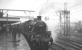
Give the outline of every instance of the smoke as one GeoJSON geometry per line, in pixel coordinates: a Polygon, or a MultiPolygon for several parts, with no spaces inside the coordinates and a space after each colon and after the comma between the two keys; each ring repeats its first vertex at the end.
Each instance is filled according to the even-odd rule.
{"type": "Polygon", "coordinates": [[[56,28],[57,30],[56,26],[58,25],[58,21],[59,17],[57,16],[55,10],[57,10],[53,8],[55,7],[54,3],[50,3],[50,5],[48,2],[48,5],[46,5],[41,9],[40,14],[42,17],[44,22],[46,22],[48,27],[48,30],[51,31],[53,39],[54,39],[54,43],[55,42],[57,35],[56,28]],[[46,21],[45,18],[46,17],[50,18],[46,21]]]}
{"type": "Polygon", "coordinates": [[[40,10],[39,15],[42,15],[48,12],[49,10],[54,9],[55,4],[53,3],[46,3],[44,4],[43,4],[42,8],[40,10]]]}
{"type": "Polygon", "coordinates": [[[59,16],[57,16],[56,12],[59,10],[63,10],[65,1],[67,3],[68,3],[69,8],[72,4],[73,6],[73,2],[76,2],[74,0],[70,1],[66,0],[59,1],[61,0],[48,0],[50,1],[44,4],[43,5],[40,10],[39,15],[44,16],[42,18],[44,19],[42,20],[46,22],[48,26],[48,30],[52,32],[52,36],[55,42],[57,36],[59,32],[59,25],[58,27],[59,23],[59,16]],[[50,18],[46,21],[45,18],[46,17],[50,18]]]}
{"type": "MultiPolygon", "coordinates": [[[[51,31],[53,39],[54,39],[54,43],[56,39],[58,33],[57,32],[58,26],[57,28],[58,24],[57,18],[53,18],[55,19],[51,19],[47,21],[45,21],[47,24],[49,32],[50,31],[51,31]]],[[[50,17],[52,17],[51,15],[50,17]]],[[[56,17],[56,16],[55,15],[55,17],[56,17]]]]}

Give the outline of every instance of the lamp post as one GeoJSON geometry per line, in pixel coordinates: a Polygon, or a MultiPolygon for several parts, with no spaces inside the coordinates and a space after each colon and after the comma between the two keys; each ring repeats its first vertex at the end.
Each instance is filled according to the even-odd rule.
{"type": "Polygon", "coordinates": [[[62,9],[60,12],[60,29],[62,26],[63,23],[64,25],[63,24],[64,28],[64,35],[66,38],[70,37],[70,11],[67,10],[66,3],[63,5],[65,6],[63,11],[62,9]]]}

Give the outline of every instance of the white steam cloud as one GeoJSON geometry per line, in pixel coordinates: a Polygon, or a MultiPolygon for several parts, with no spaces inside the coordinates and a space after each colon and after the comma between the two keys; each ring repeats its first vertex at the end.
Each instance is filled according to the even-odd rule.
{"type": "Polygon", "coordinates": [[[55,5],[52,1],[52,3],[46,3],[42,8],[39,13],[39,15],[41,15],[43,19],[43,22],[44,20],[47,24],[48,26],[48,30],[51,31],[52,35],[52,36],[54,40],[54,42],[57,36],[57,32],[56,31],[57,27],[56,26],[58,25],[59,21],[58,22],[59,18],[57,15],[55,9],[56,11],[55,6],[55,5]],[[45,18],[45,17],[49,18],[46,22],[45,18]]]}

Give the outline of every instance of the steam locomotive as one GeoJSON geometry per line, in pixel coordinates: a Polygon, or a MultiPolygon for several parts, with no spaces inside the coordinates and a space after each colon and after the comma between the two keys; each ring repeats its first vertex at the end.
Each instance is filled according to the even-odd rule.
{"type": "Polygon", "coordinates": [[[31,20],[24,22],[24,23],[11,26],[13,29],[12,30],[13,32],[11,33],[15,34],[13,36],[15,37],[17,33],[22,33],[27,41],[31,49],[32,50],[48,50],[50,46],[53,42],[53,40],[51,36],[51,32],[47,30],[47,26],[46,23],[41,20],[41,16],[36,16],[38,17],[33,20],[31,20]]]}

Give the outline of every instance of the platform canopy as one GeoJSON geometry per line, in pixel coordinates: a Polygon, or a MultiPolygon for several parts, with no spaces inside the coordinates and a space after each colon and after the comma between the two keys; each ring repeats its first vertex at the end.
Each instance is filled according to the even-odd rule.
{"type": "Polygon", "coordinates": [[[20,18],[8,17],[9,18],[6,17],[2,17],[4,18],[0,18],[0,23],[7,24],[15,23],[20,21],[20,18]]]}

